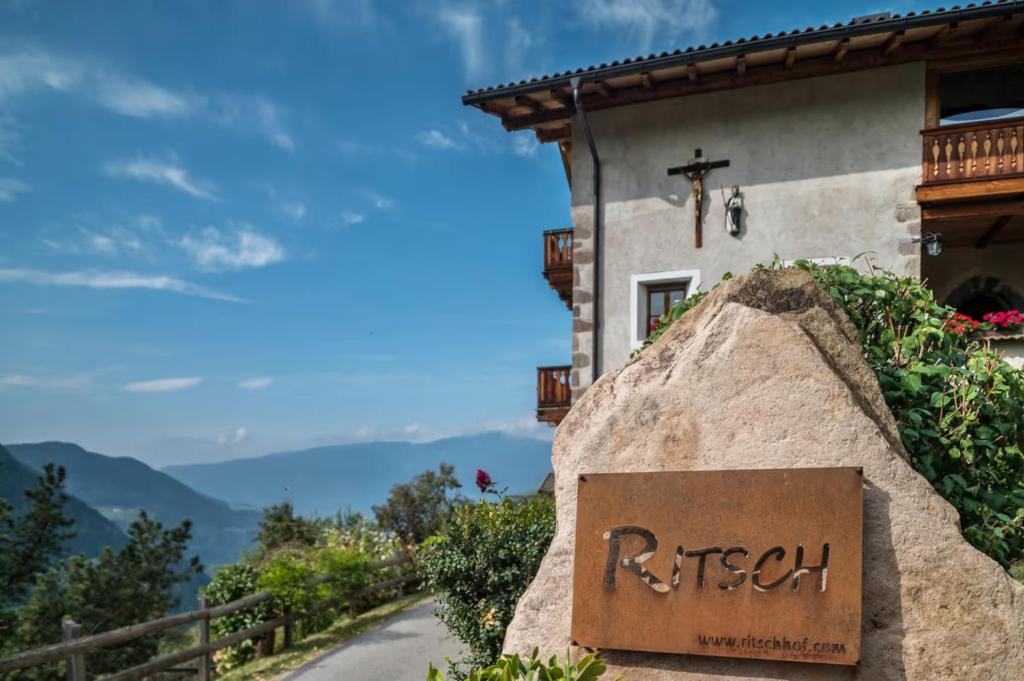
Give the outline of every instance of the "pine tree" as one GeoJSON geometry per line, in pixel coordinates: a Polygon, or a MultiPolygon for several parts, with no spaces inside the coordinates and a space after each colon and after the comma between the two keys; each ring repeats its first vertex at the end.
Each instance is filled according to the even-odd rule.
{"type": "Polygon", "coordinates": [[[64,490],[66,470],[51,463],[45,465],[42,474],[37,479],[35,488],[26,489],[23,493],[29,504],[27,511],[16,517],[9,502],[0,500],[0,608],[6,609],[23,600],[38,573],[44,572],[61,554],[64,542],[76,535],[70,529],[74,522],[63,513],[69,497],[64,490]]]}

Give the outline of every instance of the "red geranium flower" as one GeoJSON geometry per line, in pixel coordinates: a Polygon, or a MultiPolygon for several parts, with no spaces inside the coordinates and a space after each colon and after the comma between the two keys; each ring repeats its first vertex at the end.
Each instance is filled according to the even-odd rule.
{"type": "Polygon", "coordinates": [[[945,322],[944,328],[948,332],[960,335],[973,332],[979,327],[979,322],[967,315],[960,313],[955,313],[952,317],[945,322]]]}

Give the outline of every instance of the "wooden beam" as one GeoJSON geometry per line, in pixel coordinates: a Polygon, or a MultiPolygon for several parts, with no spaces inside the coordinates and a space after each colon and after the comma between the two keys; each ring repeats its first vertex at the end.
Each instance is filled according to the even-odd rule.
{"type": "Polygon", "coordinates": [[[988,245],[1008,223],[1012,220],[1013,216],[1011,215],[1005,215],[996,220],[975,244],[975,248],[980,249],[988,245]]]}
{"type": "Polygon", "coordinates": [[[882,50],[883,56],[888,56],[894,53],[903,45],[905,38],[905,31],[900,30],[892,34],[892,35],[886,42],[882,50]]]}
{"type": "Polygon", "coordinates": [[[655,88],[650,72],[644,72],[640,74],[641,82],[643,89],[649,91],[653,91],[655,88]]]}
{"type": "Polygon", "coordinates": [[[525,96],[515,96],[514,101],[516,107],[524,108],[528,109],[532,113],[537,113],[541,110],[537,101],[525,96]]]}
{"type": "Polygon", "coordinates": [[[746,71],[746,64],[745,55],[741,55],[736,58],[736,71],[739,76],[743,76],[746,71]]]}
{"type": "Polygon", "coordinates": [[[951,38],[954,32],[958,27],[958,23],[954,22],[942,26],[928,42],[929,50],[937,46],[951,38]]]}
{"type": "Polygon", "coordinates": [[[539,142],[543,143],[556,142],[571,138],[571,128],[568,124],[556,128],[536,129],[536,135],[539,142]]]}
{"type": "Polygon", "coordinates": [[[833,58],[836,63],[842,62],[848,53],[850,45],[850,38],[844,38],[838,43],[833,54],[833,58]]]}
{"type": "Polygon", "coordinates": [[[992,216],[1000,217],[1006,215],[1024,215],[1024,200],[1005,200],[992,202],[976,203],[954,203],[922,208],[921,216],[924,221],[930,222],[968,218],[992,216]]]}
{"type": "Polygon", "coordinates": [[[563,107],[569,109],[573,108],[572,96],[561,90],[551,90],[550,93],[551,98],[559,103],[563,107]]]}
{"type": "Polygon", "coordinates": [[[977,199],[989,199],[1011,197],[1024,193],[1024,177],[1019,178],[1006,178],[990,180],[970,180],[962,182],[918,186],[916,190],[916,197],[919,203],[940,203],[946,201],[977,199]]]}
{"type": "Polygon", "coordinates": [[[691,83],[695,83],[699,80],[699,75],[695,64],[689,64],[687,67],[687,77],[691,83]]]}
{"type": "Polygon", "coordinates": [[[796,56],[797,56],[795,47],[791,47],[787,49],[785,58],[785,62],[784,69],[791,69],[794,65],[796,61],[796,56]]]}
{"type": "Polygon", "coordinates": [[[1013,18],[1013,14],[1005,14],[998,17],[994,17],[988,20],[975,34],[975,44],[981,46],[993,39],[1013,18]]]}
{"type": "Polygon", "coordinates": [[[611,98],[615,92],[606,82],[602,81],[595,81],[594,84],[599,95],[604,98],[607,99],[611,98]]]}
{"type": "Polygon", "coordinates": [[[563,140],[558,143],[559,151],[566,177],[571,189],[572,179],[571,148],[571,140],[563,140]]]}

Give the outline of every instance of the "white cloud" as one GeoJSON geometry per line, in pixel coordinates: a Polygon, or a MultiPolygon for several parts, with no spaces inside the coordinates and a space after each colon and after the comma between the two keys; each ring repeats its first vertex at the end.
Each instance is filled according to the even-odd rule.
{"type": "Polygon", "coordinates": [[[216,441],[219,445],[238,444],[247,439],[249,433],[247,428],[243,426],[227,430],[217,435],[216,441]]]}
{"type": "Polygon", "coordinates": [[[86,387],[91,381],[91,376],[87,374],[77,374],[65,377],[60,377],[14,374],[0,375],[0,388],[11,387],[46,389],[72,389],[86,387]]]}
{"type": "Polygon", "coordinates": [[[148,158],[112,162],[104,166],[104,170],[110,177],[131,179],[149,182],[172,187],[195,197],[211,200],[216,199],[212,184],[208,182],[192,178],[188,170],[179,164],[173,156],[170,161],[166,162],[148,158]]]}
{"type": "Polygon", "coordinates": [[[18,194],[28,191],[30,187],[27,183],[13,178],[0,178],[0,202],[10,202],[14,201],[18,194]]]}
{"type": "Polygon", "coordinates": [[[359,441],[401,441],[422,442],[436,439],[430,428],[419,422],[414,422],[401,426],[386,427],[372,426],[364,426],[357,429],[348,436],[342,436],[344,440],[359,441]]]}
{"type": "Polygon", "coordinates": [[[577,15],[582,22],[600,28],[608,28],[624,33],[634,48],[642,52],[648,52],[652,47],[656,38],[675,39],[683,35],[702,36],[711,28],[717,18],[717,10],[714,0],[576,0],[577,15]]]}
{"type": "Polygon", "coordinates": [[[18,156],[21,149],[21,135],[20,131],[21,127],[10,113],[0,112],[0,161],[4,161],[13,165],[20,165],[18,156]]]}
{"type": "Polygon", "coordinates": [[[363,223],[366,218],[365,214],[353,212],[345,212],[340,215],[339,222],[344,226],[349,226],[363,223]]]}
{"type": "Polygon", "coordinates": [[[140,237],[132,230],[121,226],[116,226],[100,231],[96,231],[79,226],[77,230],[78,237],[65,235],[57,237],[47,236],[40,237],[40,242],[52,251],[63,254],[76,256],[98,254],[106,256],[129,255],[137,255],[143,253],[147,248],[140,237]]]}
{"type": "Polygon", "coordinates": [[[450,137],[441,131],[436,129],[431,129],[420,132],[416,138],[423,144],[429,147],[437,149],[447,149],[457,147],[456,142],[450,137]]]}
{"type": "Polygon", "coordinates": [[[513,17],[506,22],[505,68],[507,77],[519,79],[525,77],[524,57],[528,56],[535,42],[534,36],[523,27],[521,20],[517,17],[513,17]]]}
{"type": "Polygon", "coordinates": [[[238,387],[248,390],[261,390],[267,388],[273,383],[274,379],[269,377],[255,377],[257,378],[246,379],[238,382],[238,387]]]}
{"type": "Polygon", "coordinates": [[[312,15],[316,22],[322,26],[334,29],[367,27],[379,21],[380,17],[374,6],[374,0],[295,0],[292,4],[312,15]]]}
{"type": "Polygon", "coordinates": [[[130,383],[122,386],[122,389],[128,392],[139,393],[157,393],[178,391],[190,388],[198,385],[205,380],[201,377],[183,377],[179,378],[167,378],[150,380],[130,383]]]}
{"type": "Polygon", "coordinates": [[[446,7],[439,12],[437,19],[442,26],[457,43],[461,53],[465,75],[468,81],[475,81],[481,79],[486,69],[486,59],[483,41],[483,20],[479,13],[473,8],[465,7],[460,8],[446,7]]]}
{"type": "Polygon", "coordinates": [[[513,153],[518,156],[527,157],[532,157],[536,156],[539,144],[536,138],[532,132],[520,133],[513,137],[513,153]]]}
{"type": "Polygon", "coordinates": [[[385,210],[393,208],[397,203],[392,199],[372,191],[368,191],[364,193],[367,199],[379,210],[385,210]]]}
{"type": "Polygon", "coordinates": [[[249,225],[243,224],[229,234],[213,227],[203,228],[196,236],[186,235],[177,244],[186,251],[200,268],[213,271],[230,269],[259,268],[285,259],[286,255],[285,249],[272,237],[259,234],[253,231],[249,225]]]}
{"type": "Polygon", "coordinates": [[[32,269],[0,268],[0,283],[7,282],[25,283],[42,286],[82,287],[97,289],[140,289],[164,291],[236,303],[244,302],[242,299],[166,275],[144,275],[132,272],[87,270],[83,271],[51,272],[32,269]]]}
{"type": "Polygon", "coordinates": [[[295,146],[294,140],[284,127],[280,108],[266,97],[255,95],[221,94],[213,98],[213,105],[210,112],[216,122],[227,128],[249,130],[266,139],[278,148],[288,151],[294,150],[295,146]]]}
{"type": "Polygon", "coordinates": [[[296,201],[284,201],[281,205],[281,209],[289,219],[295,222],[301,222],[305,217],[307,210],[306,206],[304,202],[295,200],[296,201]]]}
{"type": "MultiPolygon", "coordinates": [[[[262,137],[279,148],[290,151],[296,144],[283,124],[281,108],[262,95],[244,95],[228,93],[200,94],[187,89],[172,89],[124,72],[111,64],[86,56],[69,56],[50,51],[35,45],[22,43],[0,51],[0,101],[37,92],[53,92],[82,98],[116,114],[136,118],[197,118],[235,131],[242,130],[262,137]]],[[[10,124],[0,120],[0,158],[10,158],[12,146],[19,137],[10,124]]]]}
{"type": "Polygon", "coordinates": [[[350,139],[341,139],[335,142],[335,146],[340,153],[350,156],[371,156],[394,157],[408,163],[412,163],[418,160],[418,155],[403,145],[372,143],[350,139]]]}
{"type": "Polygon", "coordinates": [[[68,58],[34,46],[25,46],[0,54],[0,99],[26,94],[39,90],[47,90],[84,97],[118,114],[134,117],[183,116],[194,110],[199,101],[196,97],[182,93],[177,93],[148,81],[123,74],[118,70],[95,61],[68,58]]]}

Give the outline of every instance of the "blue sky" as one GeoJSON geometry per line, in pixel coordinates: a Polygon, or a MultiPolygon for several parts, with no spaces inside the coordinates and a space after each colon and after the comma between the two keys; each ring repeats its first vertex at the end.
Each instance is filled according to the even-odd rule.
{"type": "Polygon", "coordinates": [[[0,410],[0,443],[62,438],[105,453],[132,455],[157,465],[215,460],[330,443],[375,439],[421,439],[494,429],[546,437],[546,427],[533,422],[535,366],[569,362],[571,316],[540,276],[540,231],[569,224],[568,190],[556,149],[524,133],[509,136],[493,119],[460,104],[465,89],[692,43],[838,21],[885,9],[920,9],[928,4],[867,5],[853,2],[748,3],[707,0],[576,0],[564,2],[378,2],[363,0],[84,3],[0,0],[0,410]]]}

